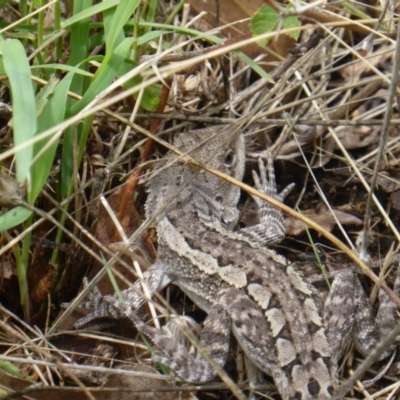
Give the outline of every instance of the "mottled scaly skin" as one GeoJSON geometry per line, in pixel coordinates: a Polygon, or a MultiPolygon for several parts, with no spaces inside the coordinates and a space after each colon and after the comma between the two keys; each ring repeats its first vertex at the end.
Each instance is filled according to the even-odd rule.
{"type": "MultiPolygon", "coordinates": [[[[379,339],[378,330],[357,277],[351,272],[342,274],[336,279],[326,305],[322,323],[322,307],[312,287],[296,269],[285,259],[266,247],[266,243],[279,242],[285,235],[282,212],[257,198],[261,223],[234,233],[231,229],[238,217],[237,204],[241,193],[236,186],[192,165],[177,162],[177,155],[170,151],[157,166],[150,181],[146,212],[147,218],[153,218],[158,232],[158,257],[156,263],[143,274],[149,289],[153,293],[171,282],[180,287],[207,315],[200,342],[202,348],[220,366],[224,366],[229,348],[229,339],[232,332],[248,357],[264,372],[272,377],[283,399],[303,400],[331,398],[335,387],[336,367],[344,348],[352,338],[364,354],[376,345],[379,339]]],[[[82,306],[94,311],[76,323],[77,328],[98,317],[109,316],[117,318],[125,315],[162,350],[165,356],[157,358],[172,368],[182,379],[192,382],[206,382],[217,374],[201,350],[194,356],[177,342],[166,328],[159,330],[143,322],[134,312],[145,302],[140,294],[141,285],[138,281],[132,289],[124,290],[125,306],[114,296],[102,296],[95,290],[91,295],[91,300],[82,306]]],[[[238,180],[242,180],[245,163],[245,151],[243,134],[226,125],[179,134],[174,141],[174,145],[197,160],[221,171],[238,180]]],[[[277,194],[272,162],[269,158],[268,174],[260,160],[260,177],[253,173],[257,189],[282,201],[290,188],[277,194]]],[[[393,325],[395,308],[392,302],[381,314],[390,315],[387,323],[382,323],[386,333],[393,325]]],[[[384,305],[391,303],[382,295],[384,305]]]]}

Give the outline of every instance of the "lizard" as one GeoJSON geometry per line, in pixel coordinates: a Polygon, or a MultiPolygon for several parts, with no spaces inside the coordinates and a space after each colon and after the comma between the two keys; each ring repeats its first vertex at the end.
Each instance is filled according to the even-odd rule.
{"type": "MultiPolygon", "coordinates": [[[[146,218],[153,218],[158,232],[158,257],[154,265],[142,274],[151,294],[170,283],[175,284],[202,309],[207,312],[200,343],[210,356],[222,367],[225,363],[229,348],[229,340],[231,331],[248,357],[261,371],[271,376],[283,399],[304,400],[332,398],[337,382],[337,363],[346,346],[352,338],[365,355],[378,342],[376,325],[363,306],[362,287],[352,273],[345,272],[334,283],[323,312],[323,307],[314,289],[287,259],[268,248],[266,244],[280,242],[286,234],[281,210],[255,198],[260,214],[260,224],[236,232],[231,229],[240,214],[237,208],[240,192],[237,187],[207,172],[186,164],[176,163],[177,155],[170,151],[155,169],[155,175],[150,181],[146,206],[146,218]]],[[[139,295],[142,283],[138,282],[133,287],[122,292],[125,305],[112,295],[102,296],[95,287],[88,301],[80,306],[94,311],[75,323],[78,329],[96,318],[107,316],[116,318],[126,316],[161,349],[165,356],[156,358],[172,369],[185,381],[199,383],[211,380],[217,372],[202,354],[192,355],[176,341],[166,329],[155,329],[144,322],[134,313],[146,301],[139,295]]],[[[196,159],[224,172],[236,180],[242,180],[245,166],[244,134],[223,125],[178,134],[174,140],[174,146],[196,159]]],[[[263,163],[259,160],[260,177],[253,170],[253,177],[258,190],[283,201],[291,186],[277,193],[272,159],[268,159],[268,176],[263,163]]],[[[395,308],[393,304],[387,308],[389,314],[394,315],[395,308]]]]}

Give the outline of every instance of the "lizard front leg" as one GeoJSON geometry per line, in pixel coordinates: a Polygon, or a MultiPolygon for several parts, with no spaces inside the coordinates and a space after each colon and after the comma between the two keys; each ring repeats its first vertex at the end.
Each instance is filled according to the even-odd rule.
{"type": "MultiPolygon", "coordinates": [[[[257,242],[264,245],[281,242],[285,236],[286,230],[282,211],[271,204],[255,196],[252,196],[258,207],[260,223],[256,225],[242,229],[240,232],[257,242]]],[[[289,185],[280,193],[277,192],[274,168],[273,163],[272,154],[268,152],[268,159],[267,170],[261,158],[258,159],[260,176],[253,170],[252,172],[254,181],[257,189],[262,193],[282,202],[295,185],[293,184],[289,185]]]]}
{"type": "MultiPolygon", "coordinates": [[[[118,297],[115,295],[109,295],[103,296],[96,286],[89,295],[89,301],[82,303],[79,307],[80,309],[91,310],[91,313],[75,322],[75,328],[78,329],[96,319],[104,317],[108,317],[117,319],[124,315],[119,306],[115,306],[118,301],[118,297]]],[[[171,281],[170,277],[164,272],[164,267],[162,263],[157,261],[152,266],[143,273],[143,279],[151,295],[167,286],[171,281]]],[[[134,284],[133,287],[122,291],[122,295],[126,303],[134,310],[136,310],[143,306],[146,300],[143,294],[143,288],[141,280],[138,279],[134,284]]]]}

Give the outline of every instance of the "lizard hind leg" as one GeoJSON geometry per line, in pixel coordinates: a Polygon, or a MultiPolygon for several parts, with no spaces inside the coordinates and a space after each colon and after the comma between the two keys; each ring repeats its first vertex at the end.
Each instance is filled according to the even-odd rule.
{"type": "MultiPolygon", "coordinates": [[[[395,317],[397,307],[384,292],[380,289],[380,308],[376,319],[367,297],[355,272],[350,270],[344,270],[339,272],[335,278],[329,295],[325,304],[324,317],[324,322],[327,332],[328,341],[332,347],[332,353],[336,358],[336,364],[343,354],[345,349],[352,339],[358,351],[365,356],[369,355],[383,338],[389,334],[395,325],[395,317]]],[[[400,268],[398,268],[394,289],[395,293],[398,293],[400,288],[400,268]]],[[[392,353],[394,346],[391,346],[382,353],[379,360],[386,358],[392,353]]]]}
{"type": "MultiPolygon", "coordinates": [[[[212,364],[222,367],[226,361],[229,349],[230,327],[230,320],[226,312],[221,305],[214,305],[210,310],[204,324],[200,342],[195,346],[197,350],[195,355],[192,355],[183,345],[178,342],[170,331],[165,326],[160,330],[149,325],[140,319],[130,307],[124,307],[124,314],[133,322],[137,329],[150,338],[151,340],[165,355],[159,356],[152,357],[154,361],[162,363],[172,369],[179,377],[188,382],[196,383],[200,383],[209,381],[215,377],[217,373],[212,364]],[[212,363],[208,362],[211,358],[212,363]]],[[[192,342],[196,342],[188,332],[184,332],[192,342]]]]}

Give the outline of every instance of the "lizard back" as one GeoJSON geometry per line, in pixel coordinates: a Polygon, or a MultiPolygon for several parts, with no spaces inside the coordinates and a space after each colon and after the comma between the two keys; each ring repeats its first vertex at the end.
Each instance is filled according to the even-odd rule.
{"type": "MultiPolygon", "coordinates": [[[[272,376],[284,399],[330,399],[333,391],[333,369],[330,351],[321,318],[321,306],[314,301],[312,288],[287,260],[242,234],[227,229],[237,218],[238,212],[236,207],[240,193],[237,187],[203,170],[199,171],[181,164],[166,168],[169,159],[173,159],[177,156],[170,153],[158,168],[157,178],[150,183],[149,198],[146,209],[149,217],[160,209],[160,189],[164,199],[176,194],[171,204],[163,212],[157,223],[158,233],[159,257],[164,263],[164,270],[171,278],[199,307],[208,312],[216,305],[222,305],[230,317],[232,331],[247,355],[261,370],[272,376]]],[[[239,180],[243,177],[245,152],[242,136],[221,126],[192,132],[190,136],[180,135],[173,142],[181,150],[189,153],[193,158],[212,166],[239,180]]]]}

